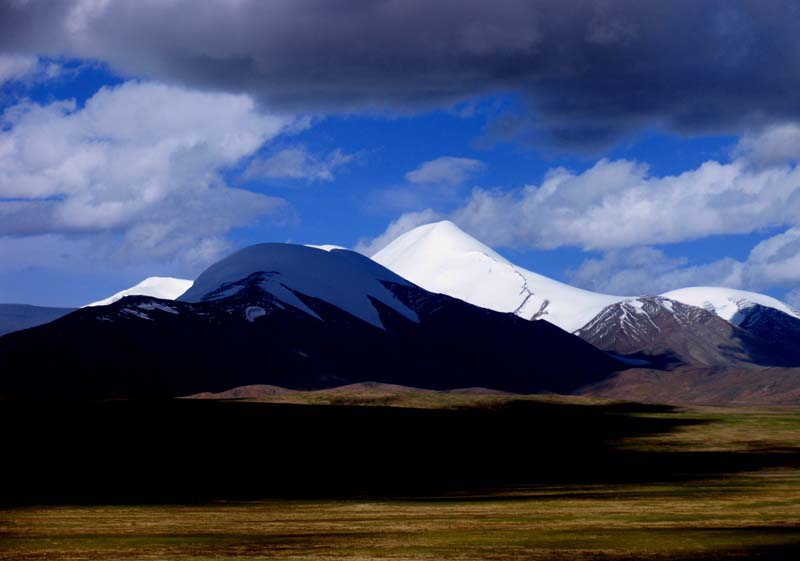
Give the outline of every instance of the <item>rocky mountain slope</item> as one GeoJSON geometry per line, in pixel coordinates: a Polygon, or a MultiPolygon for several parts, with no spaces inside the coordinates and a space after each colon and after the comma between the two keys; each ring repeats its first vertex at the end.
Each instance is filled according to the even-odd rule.
{"type": "MultiPolygon", "coordinates": [[[[673,368],[683,365],[714,367],[736,367],[760,365],[783,366],[800,366],[800,353],[796,347],[788,346],[784,338],[769,340],[721,318],[711,311],[659,296],[628,299],[605,308],[599,315],[575,333],[600,349],[644,361],[639,364],[660,368],[673,368]]],[[[774,314],[787,315],[770,309],[774,314]]]]}

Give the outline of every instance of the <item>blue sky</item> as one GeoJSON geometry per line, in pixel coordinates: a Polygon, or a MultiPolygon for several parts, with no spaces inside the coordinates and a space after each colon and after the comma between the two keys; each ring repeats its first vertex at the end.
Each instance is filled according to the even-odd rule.
{"type": "MultiPolygon", "coordinates": [[[[654,293],[689,285],[714,284],[756,290],[800,304],[800,128],[779,102],[757,91],[750,100],[730,99],[718,81],[755,81],[745,52],[730,64],[742,65],[712,81],[688,80],[710,98],[697,106],[698,92],[671,84],[703,61],[653,76],[633,76],[620,70],[609,97],[607,79],[580,70],[568,80],[496,80],[497,70],[473,82],[472,59],[465,55],[464,72],[435,67],[443,47],[434,41],[427,50],[401,43],[404,65],[392,68],[409,74],[400,86],[384,66],[349,59],[350,48],[341,37],[316,64],[303,75],[273,61],[270,52],[284,47],[253,40],[251,59],[263,61],[269,80],[246,68],[239,79],[212,62],[191,63],[192,36],[178,37],[149,53],[130,55],[136,40],[121,32],[119,43],[100,33],[102,20],[115,8],[83,2],[64,13],[35,2],[70,30],[61,42],[22,31],[0,46],[0,220],[0,301],[71,307],[101,298],[153,275],[193,277],[216,259],[237,248],[257,242],[332,243],[371,252],[407,228],[446,217],[525,268],[587,288],[621,294],[654,293]],[[673,96],[649,92],[651,84],[663,82],[673,96]],[[741,121],[742,105],[765,118],[741,121]],[[627,95],[630,80],[647,94],[627,95]]],[[[653,25],[633,6],[575,40],[575,50],[590,42],[597,65],[612,68],[631,57],[624,25],[653,25]],[[619,50],[598,56],[609,40],[619,50]]],[[[504,35],[477,34],[481,49],[497,53],[497,69],[517,62],[504,56],[513,32],[526,41],[528,32],[503,19],[504,35]]],[[[162,32],[146,23],[157,5],[144,3],[140,13],[128,14],[129,26],[144,37],[162,32]]],[[[222,23],[219,57],[227,57],[222,23]]],[[[773,46],[753,44],[753,56],[773,46]]],[[[733,25],[733,37],[748,32],[733,25]]],[[[376,29],[386,23],[373,13],[376,29]]]]}

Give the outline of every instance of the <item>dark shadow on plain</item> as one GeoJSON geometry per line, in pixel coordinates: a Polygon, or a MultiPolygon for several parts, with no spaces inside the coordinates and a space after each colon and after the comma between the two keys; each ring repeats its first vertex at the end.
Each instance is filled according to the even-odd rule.
{"type": "Polygon", "coordinates": [[[499,407],[438,410],[379,407],[293,405],[193,400],[49,402],[0,402],[0,426],[4,427],[2,501],[8,504],[86,502],[184,502],[224,498],[396,496],[429,496],[454,492],[529,485],[682,481],[776,466],[800,466],[798,450],[763,450],[753,453],[654,451],[636,451],[619,445],[632,437],[669,433],[698,420],[637,416],[641,413],[670,412],[670,407],[654,405],[578,405],[513,401],[499,407]]]}

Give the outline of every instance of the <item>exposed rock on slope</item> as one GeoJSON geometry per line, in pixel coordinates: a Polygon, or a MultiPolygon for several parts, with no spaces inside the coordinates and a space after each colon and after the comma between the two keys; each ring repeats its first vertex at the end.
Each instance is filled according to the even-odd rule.
{"type": "Polygon", "coordinates": [[[721,367],[766,365],[781,366],[800,365],[800,352],[786,348],[784,342],[771,342],[729,322],[709,311],[662,297],[655,296],[624,300],[606,308],[595,318],[575,333],[601,350],[645,359],[650,366],[662,368],[684,365],[721,367]]]}

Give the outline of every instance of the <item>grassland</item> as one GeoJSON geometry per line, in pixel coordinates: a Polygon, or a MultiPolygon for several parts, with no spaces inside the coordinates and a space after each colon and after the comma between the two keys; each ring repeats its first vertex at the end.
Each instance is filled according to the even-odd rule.
{"type": "Polygon", "coordinates": [[[602,404],[613,403],[610,399],[599,397],[569,396],[554,394],[539,394],[521,395],[483,388],[468,388],[453,390],[433,390],[381,383],[367,382],[317,390],[295,390],[269,385],[259,385],[243,386],[219,393],[203,393],[188,397],[192,399],[208,399],[258,403],[309,405],[332,405],[375,406],[432,409],[487,408],[505,405],[511,401],[519,401],[539,403],[592,404],[602,404]]]}
{"type": "MultiPolygon", "coordinates": [[[[340,450],[387,477],[406,478],[416,453],[431,453],[442,435],[459,425],[469,432],[490,419],[501,419],[490,429],[510,431],[520,421],[529,425],[492,447],[489,433],[471,436],[474,458],[489,454],[478,466],[486,478],[456,478],[457,485],[365,488],[340,487],[337,496],[289,493],[281,498],[269,497],[272,487],[256,489],[265,495],[254,501],[226,495],[189,502],[128,501],[102,504],[10,504],[0,510],[0,559],[353,559],[429,560],[604,559],[797,559],[800,552],[800,412],[790,409],[660,408],[610,405],[606,403],[528,403],[520,408],[512,396],[506,409],[493,395],[491,403],[463,408],[459,396],[457,410],[446,414],[374,407],[226,404],[224,409],[260,407],[296,419],[315,411],[302,427],[316,426],[320,410],[329,424],[353,414],[357,427],[367,414],[372,426],[360,446],[340,450]],[[418,433],[419,448],[408,447],[409,441],[396,442],[405,457],[398,469],[388,469],[379,446],[371,448],[368,441],[379,434],[388,439],[398,438],[395,425],[412,432],[428,429],[430,440],[418,433]],[[509,457],[497,452],[511,442],[533,449],[509,457]],[[513,477],[497,478],[496,466],[513,471],[513,477]],[[564,427],[564,413],[580,421],[564,427]],[[569,446],[561,446],[560,437],[574,439],[569,446]],[[511,468],[525,461],[524,470],[511,468]]],[[[343,459],[332,454],[321,459],[298,480],[284,480],[291,486],[324,475],[343,459]]],[[[468,458],[456,455],[454,463],[444,461],[454,453],[450,448],[434,459],[442,470],[454,470],[468,458]]],[[[266,440],[260,444],[278,448],[286,462],[286,443],[266,440]]],[[[219,421],[217,409],[205,404],[202,415],[219,421]]],[[[298,462],[310,461],[294,447],[290,452],[298,462]]],[[[179,413],[183,417],[197,406],[183,404],[179,413]]],[[[323,431],[310,445],[332,438],[323,431]]],[[[228,460],[237,463],[246,458],[228,452],[228,460]]],[[[423,472],[413,472],[412,481],[419,483],[423,472]]],[[[265,469],[263,477],[276,477],[275,472],[265,469]]]]}

